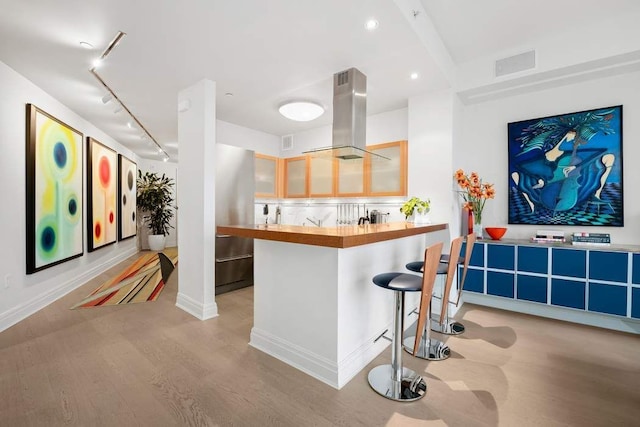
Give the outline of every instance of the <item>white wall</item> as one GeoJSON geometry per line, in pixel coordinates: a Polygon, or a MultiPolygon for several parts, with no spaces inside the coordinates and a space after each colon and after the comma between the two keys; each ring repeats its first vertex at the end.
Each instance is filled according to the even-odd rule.
{"type": "MultiPolygon", "coordinates": [[[[589,227],[589,231],[610,233],[614,244],[637,244],[640,237],[640,199],[636,186],[640,179],[640,169],[634,163],[640,156],[640,125],[638,119],[640,112],[640,73],[636,72],[607,78],[599,79],[464,107],[462,121],[461,139],[454,145],[455,170],[460,167],[467,171],[477,171],[485,181],[495,183],[496,199],[488,201],[483,212],[483,225],[506,225],[508,220],[507,123],[539,117],[623,104],[623,163],[625,227],[589,227]]],[[[539,226],[510,225],[506,236],[510,238],[529,238],[539,226]]],[[[543,227],[562,229],[569,233],[579,229],[575,227],[543,227]]]]}
{"type": "MultiPolygon", "coordinates": [[[[368,116],[366,124],[366,145],[372,145],[382,143],[408,139],[408,109],[405,108],[389,112],[368,116]]],[[[316,148],[332,146],[332,126],[328,125],[298,133],[293,135],[293,149],[280,152],[274,155],[285,158],[299,156],[304,152],[316,148]]]]}
{"type": "MultiPolygon", "coordinates": [[[[0,157],[0,184],[2,197],[5,203],[0,211],[0,221],[3,225],[2,242],[0,246],[0,332],[84,283],[94,276],[136,252],[136,237],[88,253],[86,229],[83,224],[84,244],[85,252],[83,256],[30,275],[26,275],[26,254],[25,167],[26,163],[25,152],[26,139],[25,104],[31,103],[86,135],[90,136],[139,163],[137,156],[10,68],[0,61],[0,139],[2,153],[0,157]]],[[[86,187],[86,143],[83,142],[83,167],[86,187]]],[[[84,199],[84,222],[87,218],[86,194],[84,199]]]]}
{"type": "Polygon", "coordinates": [[[431,202],[431,218],[435,223],[443,222],[450,223],[453,217],[452,212],[452,203],[453,199],[452,184],[453,127],[454,105],[455,96],[450,90],[414,97],[409,100],[408,195],[423,198],[429,198],[431,202]]]}
{"type": "Polygon", "coordinates": [[[281,140],[278,136],[247,128],[219,120],[216,120],[216,143],[230,145],[240,147],[263,154],[274,156],[280,156],[280,151],[281,140]]]}

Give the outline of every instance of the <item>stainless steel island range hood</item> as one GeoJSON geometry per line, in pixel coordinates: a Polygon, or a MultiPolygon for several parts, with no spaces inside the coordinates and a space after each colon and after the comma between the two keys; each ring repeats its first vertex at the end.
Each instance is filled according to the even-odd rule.
{"type": "Polygon", "coordinates": [[[388,160],[388,158],[366,150],[366,76],[354,67],[350,69],[334,74],[333,113],[332,146],[314,149],[304,152],[319,156],[329,156],[347,160],[363,158],[367,152],[374,158],[388,160]]]}

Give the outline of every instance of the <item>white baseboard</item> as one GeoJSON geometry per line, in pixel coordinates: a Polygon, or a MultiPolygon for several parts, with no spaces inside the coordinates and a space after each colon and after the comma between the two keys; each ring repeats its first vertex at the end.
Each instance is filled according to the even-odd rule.
{"type": "MultiPolygon", "coordinates": [[[[369,337],[364,343],[345,358],[339,362],[339,367],[338,371],[339,375],[338,389],[343,387],[365,367],[379,355],[390,345],[390,342],[385,339],[379,339],[375,342],[373,342],[377,337],[369,337]]],[[[389,325],[388,329],[391,330],[393,326],[389,325]]],[[[387,333],[388,337],[393,333],[387,333]]]]}
{"type": "Polygon", "coordinates": [[[374,343],[375,337],[371,337],[339,363],[334,362],[316,354],[310,352],[296,345],[254,327],[251,332],[250,345],[257,349],[266,353],[325,383],[334,388],[339,389],[345,385],[389,345],[388,341],[381,339],[374,343]]]}
{"type": "Polygon", "coordinates": [[[336,363],[325,358],[317,355],[287,341],[274,336],[269,333],[253,327],[251,332],[249,345],[270,355],[280,360],[339,390],[338,371],[338,367],[336,363]]]}
{"type": "Polygon", "coordinates": [[[16,324],[21,321],[74,290],[118,263],[137,253],[138,251],[137,246],[133,248],[120,252],[115,256],[89,269],[84,271],[79,275],[67,281],[29,301],[11,308],[0,315],[0,332],[16,324]]]}
{"type": "Polygon", "coordinates": [[[218,316],[217,304],[214,302],[207,304],[203,304],[193,299],[182,293],[178,293],[176,300],[176,306],[200,320],[207,320],[218,316]]]}

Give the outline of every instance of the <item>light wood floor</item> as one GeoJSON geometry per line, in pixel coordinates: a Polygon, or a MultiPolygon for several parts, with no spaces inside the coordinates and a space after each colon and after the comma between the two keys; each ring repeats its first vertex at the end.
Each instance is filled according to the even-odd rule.
{"type": "Polygon", "coordinates": [[[405,365],[424,374],[429,384],[426,398],[414,403],[395,403],[379,396],[369,388],[365,377],[369,368],[389,361],[391,350],[387,350],[340,391],[334,389],[247,345],[252,321],[252,287],[216,297],[220,317],[202,322],[175,307],[178,271],[174,273],[158,301],[134,305],[73,310],[68,308],[122,268],[124,263],[0,334],[0,426],[48,426],[67,425],[90,426],[198,426],[203,425],[276,426],[497,426],[565,425],[582,426],[640,426],[640,337],[470,305],[466,305],[460,315],[468,329],[464,336],[448,338],[453,357],[445,361],[428,363],[405,355],[405,365]]]}

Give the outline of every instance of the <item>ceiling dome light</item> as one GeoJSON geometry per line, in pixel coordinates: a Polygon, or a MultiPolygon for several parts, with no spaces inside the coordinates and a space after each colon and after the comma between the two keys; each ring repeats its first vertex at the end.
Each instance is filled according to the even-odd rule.
{"type": "Polygon", "coordinates": [[[307,101],[295,101],[293,102],[289,102],[284,104],[279,107],[279,112],[285,117],[291,120],[304,122],[313,120],[321,116],[324,112],[324,108],[320,105],[316,103],[307,101]]]}
{"type": "Polygon", "coordinates": [[[365,28],[370,31],[372,31],[378,28],[379,24],[379,22],[375,19],[369,19],[365,24],[365,28]]]}
{"type": "Polygon", "coordinates": [[[411,73],[410,77],[413,81],[414,80],[418,79],[419,76],[417,72],[412,72],[414,73],[411,73]]]}

